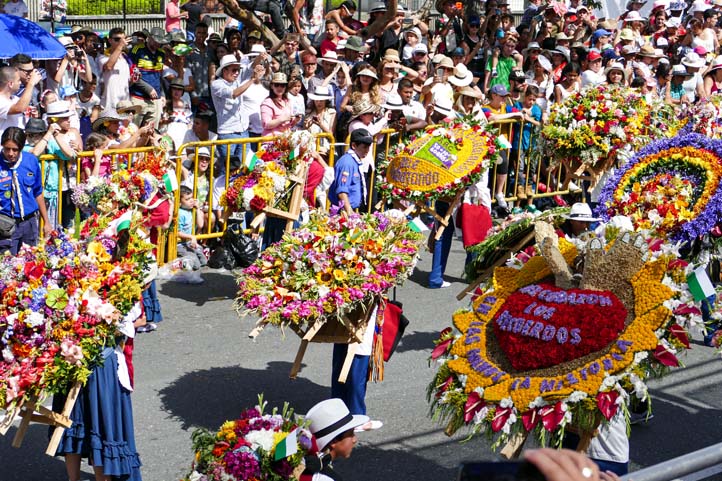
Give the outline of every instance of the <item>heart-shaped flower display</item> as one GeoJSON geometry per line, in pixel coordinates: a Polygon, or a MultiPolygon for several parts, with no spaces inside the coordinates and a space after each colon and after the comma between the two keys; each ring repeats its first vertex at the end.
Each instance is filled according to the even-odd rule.
{"type": "Polygon", "coordinates": [[[612,292],[577,289],[565,290],[552,285],[532,284],[521,289],[509,296],[494,318],[493,329],[501,348],[514,369],[521,371],[537,369],[553,366],[576,359],[597,351],[610,344],[624,328],[627,312],[621,301],[612,292]]]}

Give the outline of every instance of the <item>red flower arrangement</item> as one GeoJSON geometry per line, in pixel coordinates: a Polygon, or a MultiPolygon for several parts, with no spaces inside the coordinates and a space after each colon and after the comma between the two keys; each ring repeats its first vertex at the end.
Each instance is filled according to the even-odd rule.
{"type": "Polygon", "coordinates": [[[543,368],[560,364],[600,350],[612,342],[624,328],[627,311],[619,299],[610,291],[594,291],[579,289],[563,290],[552,285],[541,284],[528,286],[514,293],[508,298],[495,317],[493,328],[500,346],[515,369],[520,371],[543,368]],[[584,310],[578,307],[584,303],[584,310]]]}

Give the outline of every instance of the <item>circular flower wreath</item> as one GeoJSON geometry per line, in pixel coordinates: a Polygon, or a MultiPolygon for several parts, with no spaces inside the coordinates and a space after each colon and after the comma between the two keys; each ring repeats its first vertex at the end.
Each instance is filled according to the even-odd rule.
{"type": "MultiPolygon", "coordinates": [[[[442,127],[438,126],[427,127],[421,134],[411,136],[407,143],[400,143],[393,147],[388,156],[378,162],[376,184],[381,196],[386,199],[427,202],[439,199],[445,199],[454,198],[457,194],[480,180],[483,173],[498,161],[499,157],[498,150],[505,148],[496,134],[488,133],[479,123],[469,121],[457,121],[442,127]],[[441,142],[454,149],[457,153],[467,149],[482,152],[476,155],[479,162],[462,175],[444,184],[429,184],[429,188],[425,190],[413,190],[399,185],[390,178],[389,167],[396,158],[405,157],[417,162],[419,158],[415,156],[428,145],[432,138],[436,138],[441,142]],[[468,140],[473,137],[473,142],[468,140]]],[[[454,165],[458,159],[456,154],[452,154],[448,168],[454,165]]],[[[410,168],[414,175],[423,173],[414,168],[410,168]]]]}
{"type": "Polygon", "coordinates": [[[722,218],[722,141],[712,140],[700,134],[692,133],[681,137],[659,140],[643,148],[609,180],[603,189],[599,199],[599,215],[608,219],[618,214],[630,217],[636,229],[645,229],[662,238],[669,236],[674,240],[691,241],[697,237],[708,233],[722,218]]]}
{"type": "MultiPolygon", "coordinates": [[[[449,435],[465,425],[471,428],[471,436],[484,432],[495,439],[494,448],[519,433],[533,436],[543,444],[560,444],[566,427],[572,425],[581,433],[593,432],[600,422],[607,422],[621,410],[626,410],[625,399],[632,393],[643,401],[647,396],[645,378],[679,364],[676,353],[690,346],[684,329],[679,322],[699,320],[699,310],[690,306],[693,300],[684,285],[685,274],[692,268],[655,240],[643,255],[641,235],[622,234],[603,247],[603,239],[596,239],[586,246],[586,262],[593,264],[590,255],[611,261],[598,273],[597,282],[603,283],[609,271],[627,270],[624,281],[613,279],[608,290],[562,289],[545,284],[552,272],[547,260],[539,255],[531,257],[521,266],[497,268],[487,290],[480,289],[471,310],[461,310],[453,316],[454,327],[443,331],[431,356],[440,366],[427,392],[433,418],[446,422],[449,435]],[[629,269],[625,259],[636,258],[629,269]],[[669,322],[672,312],[677,317],[669,322]]],[[[559,253],[570,268],[581,251],[563,238],[559,242],[559,253]]]]}

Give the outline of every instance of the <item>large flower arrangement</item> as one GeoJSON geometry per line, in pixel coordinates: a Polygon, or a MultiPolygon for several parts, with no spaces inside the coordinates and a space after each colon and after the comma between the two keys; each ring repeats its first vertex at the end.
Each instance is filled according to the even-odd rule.
{"type": "Polygon", "coordinates": [[[263,144],[257,155],[259,159],[265,162],[276,162],[282,164],[288,172],[292,174],[297,173],[302,163],[308,161],[311,153],[316,150],[316,140],[312,134],[306,130],[290,131],[290,130],[275,135],[272,140],[263,144]]]}
{"type": "Polygon", "coordinates": [[[223,207],[227,207],[234,211],[252,211],[259,212],[269,206],[273,207],[279,197],[283,195],[290,183],[287,177],[287,172],[283,164],[271,161],[257,164],[253,170],[247,174],[239,173],[230,179],[228,188],[222,196],[220,202],[223,207]]]}
{"type": "Polygon", "coordinates": [[[686,135],[657,141],[643,148],[609,180],[603,189],[599,199],[599,212],[605,219],[617,215],[625,215],[631,218],[635,228],[648,230],[662,239],[668,236],[676,240],[691,241],[697,237],[709,233],[722,218],[722,141],[708,139],[703,135],[694,133],[686,135]]]}
{"type": "Polygon", "coordinates": [[[140,175],[138,171],[118,170],[109,177],[91,176],[86,181],[75,186],[71,194],[71,198],[74,204],[86,214],[98,213],[110,214],[117,210],[119,206],[127,207],[137,202],[142,203],[148,200],[150,196],[157,189],[158,181],[153,175],[140,175]]]}
{"type": "Polygon", "coordinates": [[[722,118],[722,95],[718,94],[714,94],[707,98],[701,99],[694,104],[690,105],[682,111],[681,116],[685,125],[681,132],[685,133],[699,133],[709,138],[718,139],[722,139],[722,123],[720,119],[722,118]]]}
{"type": "Polygon", "coordinates": [[[400,142],[393,147],[386,158],[378,162],[376,186],[381,196],[388,199],[393,199],[424,202],[439,199],[453,198],[469,186],[479,181],[483,173],[499,160],[499,151],[505,147],[497,135],[487,132],[477,123],[469,121],[457,121],[443,126],[432,126],[418,134],[413,134],[407,142],[400,142]]]}
{"type": "Polygon", "coordinates": [[[293,415],[293,410],[286,404],[280,413],[275,409],[269,414],[264,414],[265,403],[261,399],[257,407],[242,412],[239,419],[225,422],[217,432],[200,429],[194,432],[192,436],[195,458],[192,469],[184,481],[281,481],[298,479],[303,467],[303,456],[310,451],[312,445],[310,432],[293,415]]]}
{"type": "Polygon", "coordinates": [[[472,436],[483,432],[495,439],[494,448],[517,434],[532,436],[543,444],[559,444],[567,427],[573,426],[579,432],[588,434],[626,408],[625,400],[632,394],[644,401],[647,396],[646,378],[678,365],[677,354],[690,346],[685,328],[702,320],[685,283],[693,267],[678,259],[674,248],[656,239],[620,235],[611,227],[606,236],[593,240],[581,250],[563,238],[558,240],[559,263],[570,269],[581,254],[586,265],[580,288],[560,288],[549,283],[550,275],[559,273],[552,256],[533,255],[512,259],[507,267],[497,268],[487,286],[480,288],[471,310],[461,310],[454,315],[454,327],[443,331],[431,356],[439,368],[427,391],[432,414],[436,419],[448,422],[447,433],[468,425],[472,436]]]}
{"type": "Polygon", "coordinates": [[[146,203],[154,194],[160,186],[164,186],[166,179],[176,174],[167,168],[166,153],[160,150],[156,152],[147,152],[133,162],[129,167],[124,164],[107,176],[91,176],[74,187],[71,194],[71,199],[76,206],[87,215],[97,213],[115,215],[118,209],[132,206],[137,203],[146,203]]]}
{"type": "Polygon", "coordinates": [[[285,234],[282,240],[266,249],[252,266],[246,268],[238,278],[237,307],[242,314],[254,313],[260,317],[260,322],[280,325],[314,323],[321,316],[341,316],[405,280],[411,273],[415,265],[422,236],[410,228],[403,214],[396,210],[382,213],[349,216],[330,216],[321,212],[312,213],[310,221],[300,229],[285,234]]]}
{"type": "MultiPolygon", "coordinates": [[[[65,392],[74,382],[86,382],[104,347],[115,345],[115,335],[125,322],[124,318],[141,297],[144,264],[135,260],[149,255],[153,246],[140,240],[132,241],[127,248],[118,245],[110,219],[93,219],[98,228],[87,230],[95,234],[77,242],[61,233],[54,233],[43,245],[23,248],[17,256],[6,256],[0,259],[0,290],[2,294],[0,315],[0,408],[10,411],[29,398],[42,398],[48,394],[65,392]]],[[[131,226],[131,238],[138,238],[135,228],[131,226]]]]}
{"type": "Polygon", "coordinates": [[[622,147],[638,148],[653,139],[663,137],[674,117],[671,111],[665,115],[666,110],[656,105],[654,110],[640,94],[629,89],[600,85],[573,94],[560,104],[553,104],[548,122],[542,130],[541,145],[543,152],[551,158],[553,164],[576,161],[591,167],[601,168],[622,147]]]}
{"type": "Polygon", "coordinates": [[[307,131],[286,131],[275,136],[271,141],[264,143],[254,156],[254,160],[248,163],[250,167],[243,172],[239,172],[229,179],[229,186],[220,199],[221,205],[233,211],[248,211],[261,212],[267,207],[287,207],[282,204],[288,200],[289,189],[292,184],[290,177],[297,175],[304,175],[303,165],[310,160],[310,155],[315,149],[315,138],[307,131]]]}

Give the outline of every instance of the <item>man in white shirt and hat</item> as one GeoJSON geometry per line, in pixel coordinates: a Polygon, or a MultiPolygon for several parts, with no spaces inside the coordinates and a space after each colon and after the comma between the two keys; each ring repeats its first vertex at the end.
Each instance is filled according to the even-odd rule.
{"type": "MultiPolygon", "coordinates": [[[[220,140],[248,138],[249,118],[247,110],[243,106],[243,94],[258,79],[264,74],[265,70],[258,62],[263,57],[259,55],[241,75],[241,62],[232,53],[222,58],[216,74],[217,78],[211,83],[211,94],[217,117],[217,132],[220,140]]],[[[241,158],[242,144],[218,145],[220,157],[221,169],[224,169],[227,159],[234,157],[238,162],[241,158]]]]}

